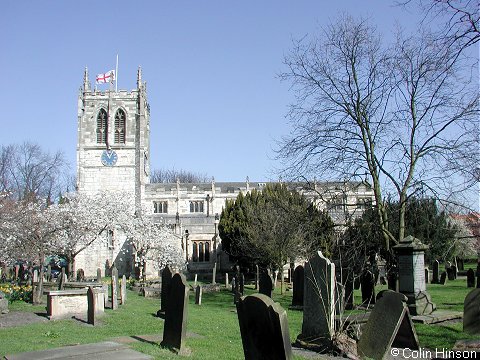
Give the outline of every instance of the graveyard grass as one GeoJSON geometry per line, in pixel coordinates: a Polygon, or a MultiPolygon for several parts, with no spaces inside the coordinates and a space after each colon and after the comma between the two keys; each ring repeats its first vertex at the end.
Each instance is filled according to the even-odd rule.
{"type": "MultiPolygon", "coordinates": [[[[160,299],[144,298],[129,290],[127,304],[114,311],[107,309],[105,315],[100,318],[100,325],[93,327],[77,320],[70,319],[44,322],[0,329],[0,355],[59,347],[62,346],[96,342],[141,335],[163,335],[163,321],[155,316],[160,304],[160,299]]],[[[222,287],[222,291],[215,293],[203,293],[202,306],[194,305],[194,291],[190,291],[186,346],[193,352],[189,359],[243,359],[243,352],[237,315],[234,306],[232,293],[222,287]],[[195,336],[187,336],[191,332],[195,336]]],[[[462,332],[462,321],[440,325],[423,325],[415,324],[421,348],[452,348],[456,340],[476,338],[462,332]]],[[[428,290],[438,308],[462,311],[464,298],[471,289],[466,288],[466,279],[453,280],[444,285],[428,285],[428,290]]],[[[169,350],[160,347],[157,342],[138,341],[128,345],[132,348],[150,355],[157,359],[177,359],[180,358],[169,350]]],[[[290,336],[293,342],[301,331],[302,312],[287,310],[290,336]]],[[[10,304],[10,311],[45,313],[45,306],[34,306],[19,301],[10,304]]],[[[272,298],[286,310],[291,302],[292,291],[280,295],[278,286],[272,298]]],[[[256,292],[249,285],[245,290],[247,295],[256,292]]],[[[385,288],[385,286],[377,286],[377,292],[385,288]]],[[[361,298],[360,293],[356,291],[356,299],[361,298]]]]}

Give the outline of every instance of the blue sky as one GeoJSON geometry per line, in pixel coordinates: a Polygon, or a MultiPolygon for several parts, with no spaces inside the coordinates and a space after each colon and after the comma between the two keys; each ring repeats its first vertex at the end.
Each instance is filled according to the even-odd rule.
{"type": "Polygon", "coordinates": [[[219,181],[242,181],[248,175],[251,180],[271,180],[277,178],[271,171],[278,165],[273,161],[275,140],[288,133],[289,127],[285,119],[288,105],[292,98],[288,85],[279,81],[276,75],[283,69],[282,60],[291,47],[291,41],[316,32],[343,12],[370,18],[386,36],[391,36],[395,22],[410,29],[414,25],[416,17],[390,0],[362,1],[170,1],[3,1],[0,16],[0,76],[2,83],[0,101],[0,144],[4,145],[26,141],[37,142],[48,151],[62,150],[71,165],[71,173],[75,172],[77,132],[77,95],[82,82],[84,67],[88,66],[92,84],[95,75],[115,68],[115,56],[119,55],[118,88],[135,89],[137,67],[141,64],[151,110],[151,168],[173,168],[205,173],[219,181]]]}

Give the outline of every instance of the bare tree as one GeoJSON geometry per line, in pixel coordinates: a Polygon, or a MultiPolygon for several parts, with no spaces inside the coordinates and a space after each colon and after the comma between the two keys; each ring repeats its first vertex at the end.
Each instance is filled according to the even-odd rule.
{"type": "Polygon", "coordinates": [[[182,183],[205,183],[209,181],[209,178],[206,173],[197,173],[180,169],[181,170],[174,169],[157,169],[153,170],[150,177],[150,181],[153,183],[174,183],[178,180],[182,183]]]}
{"type": "Polygon", "coordinates": [[[296,98],[287,115],[293,126],[292,133],[279,141],[278,158],[287,160],[288,165],[284,171],[288,177],[317,177],[351,180],[368,173],[374,193],[378,220],[384,237],[386,249],[404,237],[405,204],[409,196],[420,190],[437,189],[441,180],[445,178],[446,159],[453,159],[456,152],[466,148],[465,135],[472,129],[477,110],[478,92],[473,91],[470,83],[459,75],[458,64],[448,47],[439,44],[426,34],[405,39],[400,34],[395,45],[385,48],[375,30],[366,21],[344,16],[325,29],[321,37],[294,42],[293,49],[284,59],[288,70],[279,76],[282,80],[291,82],[296,98]],[[403,209],[399,214],[399,232],[393,235],[388,228],[388,217],[384,202],[385,195],[395,193],[403,209]]]}

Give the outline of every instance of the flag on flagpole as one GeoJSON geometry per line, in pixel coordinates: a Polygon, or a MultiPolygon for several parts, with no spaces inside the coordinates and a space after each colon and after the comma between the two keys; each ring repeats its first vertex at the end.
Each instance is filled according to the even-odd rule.
{"type": "Polygon", "coordinates": [[[96,77],[96,84],[111,83],[114,81],[115,81],[115,70],[111,70],[106,73],[102,74],[98,74],[96,77]]]}

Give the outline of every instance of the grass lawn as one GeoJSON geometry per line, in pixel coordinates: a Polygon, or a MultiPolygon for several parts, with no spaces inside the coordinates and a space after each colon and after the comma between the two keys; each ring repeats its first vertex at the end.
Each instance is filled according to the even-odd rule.
{"type": "MultiPolygon", "coordinates": [[[[159,299],[144,298],[128,290],[127,304],[114,311],[107,309],[100,325],[93,327],[73,319],[44,322],[0,329],[0,355],[51,348],[67,345],[97,342],[123,336],[163,334],[163,321],[155,316],[159,306],[159,299]]],[[[187,331],[200,336],[187,337],[186,344],[192,351],[191,359],[243,359],[243,352],[237,316],[231,292],[224,290],[217,293],[204,293],[201,306],[195,305],[193,293],[191,291],[188,313],[188,324],[187,331]]],[[[463,334],[461,322],[447,325],[415,325],[422,348],[451,348],[456,340],[479,338],[463,334]]],[[[447,285],[429,285],[428,289],[438,308],[462,311],[464,299],[468,291],[465,278],[447,282],[447,285]]],[[[129,345],[134,349],[153,356],[158,359],[179,359],[176,355],[158,345],[147,342],[137,342],[129,345]]],[[[301,330],[303,312],[287,310],[290,335],[293,342],[301,330]]],[[[45,306],[34,306],[18,301],[10,304],[10,311],[45,312],[45,306]]],[[[278,288],[274,294],[273,299],[281,304],[286,310],[291,302],[291,291],[281,295],[278,288]]],[[[251,287],[246,287],[246,294],[255,293],[251,287]]],[[[377,291],[383,290],[386,286],[378,286],[377,291]]]]}

